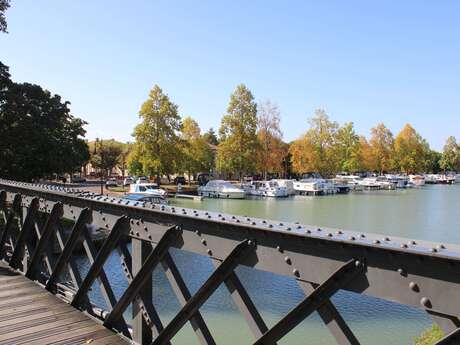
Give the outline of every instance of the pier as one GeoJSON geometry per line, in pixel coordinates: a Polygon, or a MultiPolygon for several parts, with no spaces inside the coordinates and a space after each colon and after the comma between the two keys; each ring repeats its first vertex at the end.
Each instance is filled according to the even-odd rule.
{"type": "MultiPolygon", "coordinates": [[[[189,322],[201,345],[218,344],[199,310],[220,286],[225,286],[252,333],[253,338],[247,340],[247,344],[276,344],[316,310],[339,345],[357,345],[361,343],[331,299],[341,289],[402,304],[424,310],[447,334],[437,345],[459,344],[460,334],[460,246],[399,238],[345,230],[323,228],[170,206],[145,203],[136,206],[126,205],[122,199],[93,194],[77,189],[0,180],[0,256],[3,264],[0,273],[0,343],[95,344],[119,344],[128,343],[161,345],[174,344],[174,336],[189,322]],[[293,278],[305,293],[305,298],[274,324],[269,326],[250,297],[236,271],[239,265],[293,278]],[[169,251],[173,248],[198,254],[209,259],[216,268],[193,294],[188,288],[180,269],[169,251]],[[180,305],[168,324],[164,324],[152,299],[152,272],[157,265],[162,267],[180,305]],[[115,294],[104,268],[112,251],[117,253],[118,262],[127,284],[121,294],[115,294]],[[82,273],[75,264],[74,249],[80,238],[91,267],[82,273]],[[100,249],[96,249],[88,234],[88,224],[110,231],[100,249]],[[108,309],[102,310],[91,300],[89,294],[92,284],[98,284],[108,309]],[[49,245],[55,236],[62,250],[58,256],[49,254],[49,245]],[[72,222],[72,232],[66,239],[62,235],[61,221],[72,222]],[[127,317],[128,306],[132,308],[132,318],[127,317]]],[[[229,332],[236,331],[228,324],[229,332]]]]}

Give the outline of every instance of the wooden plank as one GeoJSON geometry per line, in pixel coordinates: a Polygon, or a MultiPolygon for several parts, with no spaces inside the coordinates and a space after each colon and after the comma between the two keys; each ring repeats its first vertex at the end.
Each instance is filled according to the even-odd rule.
{"type": "MultiPolygon", "coordinates": [[[[73,332],[67,332],[56,335],[51,336],[46,338],[47,344],[58,345],[72,345],[89,344],[93,344],[94,339],[95,340],[113,335],[110,331],[101,326],[93,326],[86,328],[82,329],[78,329],[73,332]]],[[[30,342],[26,344],[32,344],[30,342]]]]}
{"type": "Polygon", "coordinates": [[[40,288],[35,285],[36,286],[30,286],[22,287],[17,289],[13,289],[5,291],[0,292],[0,299],[5,299],[3,298],[9,297],[26,294],[29,293],[37,291],[37,288],[40,288]]]}
{"type": "Polygon", "coordinates": [[[1,342],[2,345],[11,345],[26,344],[30,344],[34,341],[39,340],[36,344],[49,344],[47,339],[53,336],[58,334],[67,333],[72,330],[77,329],[81,329],[86,327],[90,327],[94,329],[95,325],[93,320],[87,319],[73,322],[53,328],[43,329],[39,331],[26,334],[15,337],[1,342]]]}
{"type": "Polygon", "coordinates": [[[112,335],[110,336],[106,337],[95,340],[89,344],[93,345],[120,345],[128,343],[118,335],[112,335]]]}
{"type": "Polygon", "coordinates": [[[7,299],[5,299],[0,301],[0,309],[6,306],[19,305],[23,303],[31,303],[31,302],[39,299],[48,298],[50,297],[50,294],[45,291],[39,291],[39,290],[31,294],[7,299]]]}
{"type": "Polygon", "coordinates": [[[37,326],[54,322],[70,317],[80,314],[80,312],[76,310],[68,311],[69,310],[56,309],[58,310],[49,311],[47,316],[46,311],[39,314],[34,314],[23,317],[20,317],[13,320],[6,325],[0,327],[0,333],[9,333],[37,326]]]}
{"type": "Polygon", "coordinates": [[[0,314],[0,327],[12,320],[30,315],[34,315],[34,317],[39,317],[40,314],[51,311],[68,312],[75,310],[76,309],[71,308],[64,304],[64,305],[58,301],[52,301],[48,301],[46,305],[36,305],[32,304],[28,306],[23,306],[15,308],[10,309],[2,310],[0,314]],[[54,304],[53,302],[58,302],[54,304]]]}
{"type": "Polygon", "coordinates": [[[29,280],[24,280],[26,281],[20,280],[15,280],[15,281],[4,283],[6,284],[0,284],[0,292],[6,291],[14,289],[23,288],[29,286],[35,286],[37,285],[33,282],[29,280]]]}
{"type": "Polygon", "coordinates": [[[87,316],[80,312],[76,311],[71,313],[65,314],[63,316],[60,320],[42,325],[26,328],[28,329],[21,330],[0,334],[0,340],[4,345],[4,341],[15,339],[20,340],[24,338],[30,339],[27,336],[33,335],[46,334],[50,333],[49,330],[56,331],[64,329],[68,326],[77,323],[81,321],[90,321],[90,324],[94,324],[94,321],[90,320],[87,316]]]}

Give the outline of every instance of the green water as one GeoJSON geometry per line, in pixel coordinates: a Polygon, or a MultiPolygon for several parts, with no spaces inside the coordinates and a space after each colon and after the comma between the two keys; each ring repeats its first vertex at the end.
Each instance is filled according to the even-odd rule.
{"type": "MultiPolygon", "coordinates": [[[[435,185],[417,189],[352,193],[347,195],[316,197],[293,197],[285,199],[224,200],[212,199],[202,201],[176,200],[172,203],[186,207],[286,221],[297,221],[307,224],[339,228],[460,244],[460,185],[448,186],[435,185]]],[[[413,339],[431,325],[431,319],[421,310],[349,292],[339,291],[332,300],[362,345],[403,345],[412,344],[413,339]]],[[[241,267],[237,273],[267,324],[272,325],[303,299],[304,295],[294,279],[241,267]]],[[[245,321],[238,311],[226,289],[222,287],[217,290],[200,310],[218,345],[235,345],[252,344],[254,339],[245,321]]],[[[174,249],[171,253],[192,293],[196,291],[211,274],[213,267],[208,258],[174,249]]],[[[279,342],[280,345],[336,345],[335,341],[315,313],[279,342]]],[[[165,326],[180,308],[163,271],[158,268],[153,273],[153,301],[165,326]]],[[[116,295],[120,296],[127,284],[116,255],[112,255],[105,267],[116,295]]],[[[188,324],[173,340],[173,344],[182,345],[200,344],[191,328],[188,324]]],[[[95,286],[91,298],[103,307],[100,293],[95,286]]],[[[81,259],[80,268],[87,271],[88,263],[81,259]]]]}
{"type": "Polygon", "coordinates": [[[204,209],[226,213],[287,221],[298,221],[304,224],[315,225],[420,239],[454,243],[460,244],[460,184],[455,185],[433,185],[419,188],[391,191],[369,191],[330,196],[298,196],[280,199],[269,198],[263,199],[238,200],[206,199],[201,202],[181,199],[177,199],[172,202],[182,206],[200,209],[204,209]]]}
{"type": "MultiPolygon", "coordinates": [[[[208,199],[200,202],[188,200],[175,200],[175,204],[187,207],[285,221],[297,221],[306,224],[369,232],[412,238],[460,244],[460,185],[447,186],[435,185],[421,188],[391,191],[372,191],[320,197],[297,196],[284,199],[269,199],[232,200],[208,199]]],[[[334,298],[334,302],[362,344],[377,345],[396,345],[411,344],[414,338],[424,329],[430,325],[431,321],[422,311],[375,299],[359,296],[349,293],[342,293],[334,298]]],[[[268,324],[273,324],[303,297],[297,286],[288,279],[278,278],[262,272],[248,277],[251,281],[248,287],[268,324]]],[[[244,321],[237,312],[207,312],[205,307],[203,312],[222,344],[250,344],[253,339],[244,321]]],[[[330,345],[337,344],[315,314],[299,326],[280,343],[297,345],[306,344],[330,345]]],[[[186,332],[177,336],[178,344],[192,344],[192,335],[186,332]]]]}

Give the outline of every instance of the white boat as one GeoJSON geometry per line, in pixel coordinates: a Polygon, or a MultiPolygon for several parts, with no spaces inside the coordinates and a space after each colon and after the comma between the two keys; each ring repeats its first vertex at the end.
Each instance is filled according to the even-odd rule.
{"type": "Polygon", "coordinates": [[[273,179],[270,181],[274,181],[281,187],[282,187],[286,188],[288,196],[289,195],[294,195],[296,192],[294,188],[294,184],[295,180],[285,179],[273,179]]]}
{"type": "Polygon", "coordinates": [[[378,180],[377,182],[377,177],[367,177],[360,181],[359,182],[359,186],[360,184],[363,188],[370,189],[380,189],[382,186],[380,182],[378,180]]]}
{"type": "Polygon", "coordinates": [[[460,174],[456,174],[455,177],[455,183],[459,183],[460,185],[460,174]]]}
{"type": "Polygon", "coordinates": [[[245,199],[245,191],[242,189],[234,185],[227,181],[221,180],[211,180],[204,186],[198,187],[198,195],[206,197],[218,198],[229,199],[245,199]]]}
{"type": "Polygon", "coordinates": [[[425,184],[436,184],[437,182],[437,174],[426,174],[424,175],[425,179],[425,184]]]}
{"type": "Polygon", "coordinates": [[[166,190],[159,188],[158,184],[152,183],[134,183],[136,184],[131,184],[129,188],[129,193],[132,194],[143,194],[151,196],[159,196],[166,197],[168,193],[167,192],[166,190]]]}
{"type": "Polygon", "coordinates": [[[341,185],[346,184],[350,190],[357,190],[361,189],[361,187],[360,183],[363,179],[359,176],[355,175],[344,175],[340,174],[335,176],[337,177],[333,180],[335,185],[341,185]]]}
{"type": "Polygon", "coordinates": [[[388,180],[387,177],[383,176],[380,176],[376,177],[368,177],[359,182],[362,187],[366,189],[387,189],[391,190],[396,188],[396,185],[388,180]]]}
{"type": "Polygon", "coordinates": [[[286,187],[282,187],[278,185],[277,181],[272,180],[270,181],[253,181],[248,184],[243,185],[244,190],[248,195],[270,197],[288,197],[288,192],[286,187]]]}
{"type": "Polygon", "coordinates": [[[436,183],[439,184],[454,184],[456,181],[456,177],[453,175],[438,174],[437,176],[436,174],[436,183]]]}
{"type": "Polygon", "coordinates": [[[426,181],[425,182],[425,177],[422,175],[409,175],[409,180],[413,185],[417,187],[424,186],[426,181]]]}
{"type": "Polygon", "coordinates": [[[397,175],[387,174],[385,176],[390,183],[394,184],[396,188],[407,188],[412,186],[408,184],[409,180],[407,176],[403,175],[397,175]]]}
{"type": "Polygon", "coordinates": [[[337,189],[332,181],[327,180],[323,179],[320,175],[315,173],[316,174],[304,174],[304,177],[298,181],[294,181],[294,188],[298,194],[305,195],[316,195],[333,194],[337,193],[337,189]]]}

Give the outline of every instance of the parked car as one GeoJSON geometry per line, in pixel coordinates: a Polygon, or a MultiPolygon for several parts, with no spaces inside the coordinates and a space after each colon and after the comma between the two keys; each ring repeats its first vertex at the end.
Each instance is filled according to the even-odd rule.
{"type": "Polygon", "coordinates": [[[128,186],[134,183],[134,182],[133,178],[129,177],[126,177],[123,182],[123,183],[124,186],[128,186]]]}
{"type": "Polygon", "coordinates": [[[177,185],[179,184],[184,185],[186,184],[186,180],[184,176],[178,176],[174,178],[174,184],[177,185]]]}
{"type": "Polygon", "coordinates": [[[150,180],[145,176],[141,176],[137,178],[136,183],[140,184],[142,183],[146,183],[150,180]]]}
{"type": "Polygon", "coordinates": [[[117,179],[115,178],[109,178],[106,182],[106,187],[116,187],[118,186],[117,179]]]}
{"type": "Polygon", "coordinates": [[[72,178],[72,182],[75,183],[81,183],[86,182],[86,179],[77,175],[74,175],[72,178]]]}

